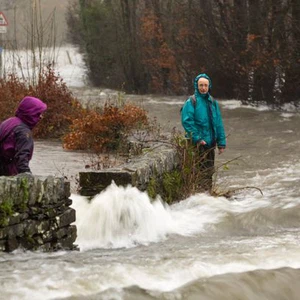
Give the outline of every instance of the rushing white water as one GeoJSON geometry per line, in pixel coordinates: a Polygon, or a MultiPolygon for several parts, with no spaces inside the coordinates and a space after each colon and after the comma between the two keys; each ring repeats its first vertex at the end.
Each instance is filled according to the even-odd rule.
{"type": "Polygon", "coordinates": [[[83,197],[73,195],[74,208],[77,212],[77,219],[76,223],[78,230],[78,243],[81,249],[84,250],[99,248],[108,248],[131,247],[137,244],[146,244],[159,241],[165,238],[168,233],[172,232],[172,219],[166,206],[165,208],[160,200],[150,203],[149,199],[146,193],[140,192],[137,188],[129,186],[127,187],[117,187],[114,183],[103,192],[95,197],[90,203],[83,197]]]}
{"type": "Polygon", "coordinates": [[[197,195],[193,196],[170,207],[159,199],[152,202],[145,192],[140,192],[137,188],[130,186],[124,187],[115,185],[113,182],[106,190],[96,196],[90,201],[82,196],[76,195],[72,195],[73,203],[73,208],[77,211],[76,222],[78,233],[77,243],[82,251],[98,248],[109,248],[132,247],[140,244],[145,246],[151,242],[156,242],[165,240],[168,235],[175,234],[186,236],[190,236],[204,231],[205,226],[220,223],[228,214],[241,213],[256,210],[260,208],[267,207],[270,203],[264,200],[258,200],[254,203],[253,200],[240,202],[236,201],[230,202],[226,199],[222,197],[215,198],[206,194],[197,195]]]}

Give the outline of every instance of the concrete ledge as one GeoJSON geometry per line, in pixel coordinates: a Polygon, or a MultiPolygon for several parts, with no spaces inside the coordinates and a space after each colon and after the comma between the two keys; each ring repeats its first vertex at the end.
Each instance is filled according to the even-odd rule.
{"type": "Polygon", "coordinates": [[[112,168],[98,171],[79,172],[79,178],[80,194],[86,196],[94,196],[106,188],[113,181],[118,185],[125,186],[129,184],[138,188],[139,190],[144,191],[147,189],[149,183],[152,178],[160,178],[164,172],[169,172],[173,170],[177,167],[179,162],[175,149],[164,143],[155,143],[146,148],[143,148],[143,154],[133,158],[126,163],[116,168],[112,168]]]}

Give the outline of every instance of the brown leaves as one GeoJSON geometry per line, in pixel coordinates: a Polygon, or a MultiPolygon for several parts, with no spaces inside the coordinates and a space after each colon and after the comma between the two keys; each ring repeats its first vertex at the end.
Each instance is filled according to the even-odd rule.
{"type": "Polygon", "coordinates": [[[148,118],[145,110],[130,104],[125,105],[121,108],[106,103],[101,113],[94,111],[86,111],[78,118],[73,121],[70,133],[64,137],[64,146],[66,149],[87,150],[91,150],[92,152],[99,153],[108,150],[118,150],[122,144],[126,142],[126,139],[131,130],[139,128],[140,126],[148,124],[148,118]]]}
{"type": "Polygon", "coordinates": [[[174,52],[169,45],[163,29],[162,20],[156,15],[154,11],[150,10],[146,11],[144,16],[141,20],[141,33],[140,37],[142,42],[143,62],[144,65],[151,75],[151,91],[166,93],[168,89],[177,90],[179,85],[180,79],[178,75],[177,65],[174,52]]]}
{"type": "Polygon", "coordinates": [[[39,76],[38,82],[35,86],[29,85],[21,80],[13,74],[10,75],[3,79],[0,79],[1,98],[0,107],[0,120],[3,120],[14,115],[16,109],[20,101],[26,96],[30,95],[38,98],[47,104],[48,108],[44,115],[43,119],[34,130],[35,137],[44,138],[60,138],[67,131],[71,121],[79,116],[82,110],[82,108],[78,101],[74,98],[61,78],[55,74],[54,70],[50,64],[45,69],[39,76]]]}

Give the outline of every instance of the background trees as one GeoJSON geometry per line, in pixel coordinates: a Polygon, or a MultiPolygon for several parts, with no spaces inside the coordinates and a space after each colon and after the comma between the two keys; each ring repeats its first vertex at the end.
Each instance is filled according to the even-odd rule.
{"type": "Polygon", "coordinates": [[[254,103],[264,101],[271,105],[281,105],[287,102],[299,102],[300,94],[300,0],[146,0],[79,0],[70,6],[67,16],[71,40],[79,45],[85,56],[91,80],[95,85],[123,89],[128,92],[141,93],[188,94],[193,92],[192,80],[199,72],[207,72],[214,80],[213,94],[218,97],[227,98],[236,98],[254,103]]]}

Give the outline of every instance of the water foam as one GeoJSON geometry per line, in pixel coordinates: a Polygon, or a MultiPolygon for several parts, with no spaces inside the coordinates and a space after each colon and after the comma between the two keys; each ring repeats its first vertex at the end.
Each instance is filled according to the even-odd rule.
{"type": "MultiPolygon", "coordinates": [[[[272,190],[269,182],[269,189],[264,192],[264,197],[258,193],[251,193],[243,192],[232,202],[223,197],[213,197],[206,194],[196,194],[178,203],[168,206],[159,198],[154,201],[151,200],[146,192],[142,192],[133,186],[122,187],[112,183],[108,188],[96,196],[89,202],[84,196],[72,195],[73,207],[76,211],[76,223],[78,234],[76,242],[82,251],[98,248],[129,248],[138,245],[146,245],[150,243],[164,241],[170,234],[176,234],[184,236],[189,236],[199,234],[209,234],[210,229],[217,233],[224,234],[224,230],[230,234],[232,227],[238,225],[241,232],[248,233],[255,232],[261,227],[262,231],[273,228],[278,228],[282,225],[299,225],[296,221],[297,217],[294,208],[299,206],[299,201],[293,197],[284,197],[274,194],[278,190],[278,186],[272,190]],[[285,217],[290,220],[286,223],[285,217]],[[281,214],[285,216],[280,219],[281,214]]],[[[267,180],[269,176],[274,176],[274,172],[263,178],[267,180]]],[[[280,182],[277,175],[276,185],[280,182]]]]}
{"type": "Polygon", "coordinates": [[[77,195],[72,195],[73,203],[73,207],[76,211],[76,223],[78,234],[76,242],[82,251],[97,248],[117,248],[124,247],[128,248],[140,244],[146,245],[152,242],[158,242],[166,239],[168,235],[173,234],[188,236],[204,231],[205,225],[220,222],[226,211],[225,207],[229,204],[225,198],[216,199],[206,194],[198,194],[193,196],[170,207],[158,198],[152,202],[147,193],[139,191],[137,188],[131,186],[123,187],[112,183],[108,188],[96,196],[89,202],[85,197],[77,195]]]}
{"type": "Polygon", "coordinates": [[[89,204],[86,198],[74,195],[72,196],[73,202],[73,207],[76,209],[77,219],[76,223],[78,231],[78,237],[77,242],[82,250],[86,250],[94,248],[108,248],[131,247],[137,244],[147,244],[150,242],[156,242],[165,238],[167,233],[171,231],[172,221],[169,209],[158,199],[151,203],[150,199],[147,194],[140,191],[136,188],[131,186],[124,187],[120,186],[119,187],[112,183],[107,189],[93,198],[89,204]]]}

